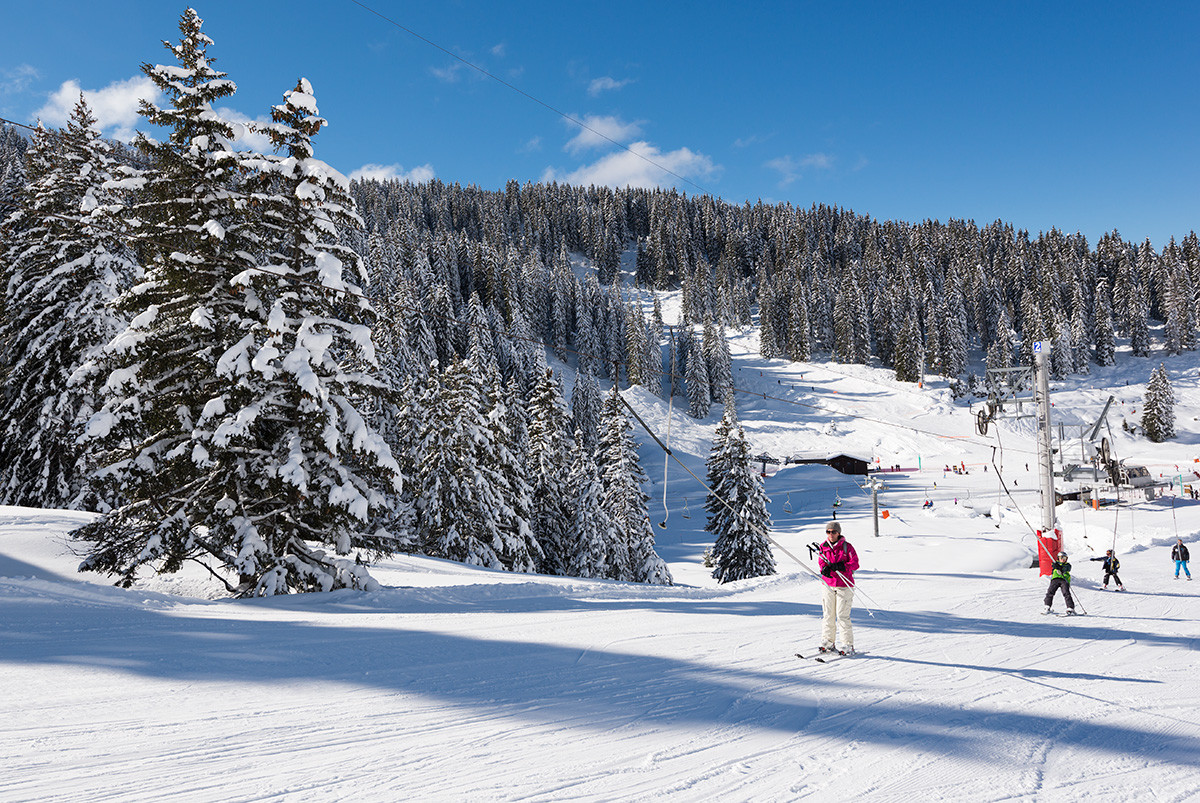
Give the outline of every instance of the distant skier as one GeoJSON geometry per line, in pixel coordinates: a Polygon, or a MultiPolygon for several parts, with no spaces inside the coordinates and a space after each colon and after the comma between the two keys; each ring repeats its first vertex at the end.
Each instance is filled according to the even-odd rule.
{"type": "Polygon", "coordinates": [[[1177,542],[1172,551],[1171,556],[1175,563],[1175,579],[1179,579],[1179,573],[1181,568],[1185,573],[1189,582],[1192,578],[1187,565],[1190,558],[1188,549],[1183,543],[1181,539],[1177,538],[1177,542]]]}
{"type": "Polygon", "coordinates": [[[818,562],[825,584],[822,598],[823,622],[822,641],[819,650],[823,652],[833,651],[835,647],[835,628],[840,631],[842,642],[841,652],[846,655],[854,655],[853,634],[851,620],[851,611],[854,589],[853,573],[860,565],[856,551],[841,534],[841,525],[836,520],[828,523],[825,529],[827,539],[820,544],[818,562]]]}
{"type": "Polygon", "coordinates": [[[1104,572],[1103,587],[1107,589],[1110,576],[1114,581],[1118,590],[1124,591],[1125,589],[1117,573],[1119,568],[1120,562],[1114,555],[1113,550],[1109,549],[1104,557],[1097,557],[1089,559],[1092,561],[1103,561],[1102,566],[1104,572]]]}
{"type": "Polygon", "coordinates": [[[1061,588],[1067,607],[1067,615],[1075,615],[1074,602],[1070,590],[1070,573],[1071,565],[1065,552],[1060,552],[1051,566],[1052,570],[1050,584],[1044,600],[1045,608],[1044,613],[1049,614],[1052,610],[1051,606],[1056,592],[1061,588]]]}

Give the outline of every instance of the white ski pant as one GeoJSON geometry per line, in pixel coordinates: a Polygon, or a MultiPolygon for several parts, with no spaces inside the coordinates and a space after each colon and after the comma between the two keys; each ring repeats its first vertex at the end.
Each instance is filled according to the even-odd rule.
{"type": "Polygon", "coordinates": [[[835,627],[840,630],[842,646],[846,648],[853,648],[853,633],[851,621],[851,611],[854,589],[850,587],[842,587],[836,588],[825,585],[822,600],[823,619],[822,646],[833,646],[835,642],[835,627]]]}

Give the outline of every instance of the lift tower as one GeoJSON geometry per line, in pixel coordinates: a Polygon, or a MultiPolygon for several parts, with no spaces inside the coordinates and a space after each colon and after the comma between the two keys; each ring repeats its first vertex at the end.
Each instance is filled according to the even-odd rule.
{"type": "Polygon", "coordinates": [[[1054,557],[1063,547],[1061,531],[1056,528],[1054,479],[1052,457],[1052,447],[1051,408],[1049,390],[1049,362],[1052,343],[1048,341],[1040,341],[1033,344],[1033,352],[1035,372],[1035,398],[1037,413],[1037,448],[1042,507],[1041,526],[1037,534],[1039,566],[1043,575],[1049,574],[1054,557]]]}

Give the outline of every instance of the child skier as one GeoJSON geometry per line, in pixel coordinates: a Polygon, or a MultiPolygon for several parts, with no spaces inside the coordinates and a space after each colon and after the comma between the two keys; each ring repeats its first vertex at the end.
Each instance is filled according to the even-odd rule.
{"type": "Polygon", "coordinates": [[[1051,607],[1055,593],[1061,588],[1067,607],[1067,615],[1075,615],[1074,602],[1070,590],[1070,574],[1071,564],[1067,561],[1068,555],[1064,552],[1060,552],[1051,567],[1052,571],[1050,584],[1044,600],[1045,607],[1044,614],[1051,614],[1051,607]]]}
{"type": "Polygon", "coordinates": [[[1120,565],[1119,561],[1114,555],[1113,550],[1109,549],[1104,557],[1096,557],[1089,559],[1092,561],[1103,561],[1102,566],[1104,572],[1103,587],[1107,589],[1110,577],[1115,581],[1117,590],[1125,591],[1125,589],[1117,573],[1120,565]]]}

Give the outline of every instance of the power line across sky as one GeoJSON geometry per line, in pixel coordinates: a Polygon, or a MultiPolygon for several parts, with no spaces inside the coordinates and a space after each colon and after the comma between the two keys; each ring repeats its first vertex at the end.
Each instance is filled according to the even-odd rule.
{"type": "MultiPolygon", "coordinates": [[[[617,0],[602,7],[534,0],[514,6],[470,0],[441,4],[403,4],[390,0],[296,0],[283,14],[276,5],[210,0],[198,6],[219,64],[240,87],[227,111],[246,120],[261,119],[300,75],[310,79],[329,127],[320,156],[346,174],[440,179],[498,190],[510,180],[674,187],[721,196],[726,201],[834,205],[882,220],[1003,220],[1028,231],[1082,231],[1091,241],[1116,228],[1129,241],[1180,239],[1200,221],[1200,162],[1192,133],[1200,127],[1200,55],[1187,34],[1200,26],[1200,5],[1091,3],[1086,10],[1056,3],[1024,7],[959,6],[952,13],[931,4],[777,4],[745,10],[703,0],[687,8],[617,0]],[[1153,113],[1104,114],[1107,109],[1147,110],[1153,113]]],[[[50,0],[8,7],[0,34],[0,116],[59,124],[81,89],[90,94],[110,134],[127,135],[138,126],[135,101],[144,88],[138,66],[167,60],[160,40],[175,38],[179,8],[148,0],[91,4],[50,0]]]]}

